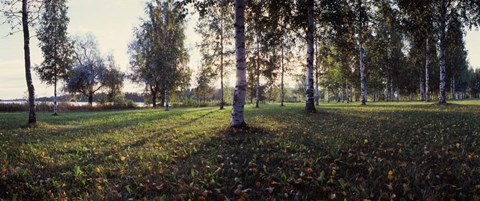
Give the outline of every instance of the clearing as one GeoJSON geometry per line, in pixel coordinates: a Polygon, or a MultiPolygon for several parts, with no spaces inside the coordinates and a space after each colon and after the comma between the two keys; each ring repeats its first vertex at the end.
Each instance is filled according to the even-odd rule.
{"type": "Polygon", "coordinates": [[[389,199],[422,200],[431,198],[480,200],[480,101],[456,101],[446,105],[416,102],[390,103],[370,103],[366,106],[361,106],[357,103],[324,103],[317,107],[318,112],[313,114],[303,112],[304,104],[288,104],[284,107],[271,104],[263,105],[258,109],[248,105],[246,109],[246,120],[251,129],[246,130],[228,130],[231,109],[204,108],[176,109],[166,112],[161,109],[151,109],[104,112],[82,112],[62,113],[56,117],[44,112],[38,114],[39,124],[34,128],[25,127],[28,113],[0,113],[0,199],[76,200],[80,199],[97,200],[155,199],[164,200],[320,200],[328,199],[367,200],[389,199]]]}

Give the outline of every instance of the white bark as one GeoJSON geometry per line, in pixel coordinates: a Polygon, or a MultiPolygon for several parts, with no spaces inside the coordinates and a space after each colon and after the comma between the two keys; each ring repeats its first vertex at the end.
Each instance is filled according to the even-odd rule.
{"type": "Polygon", "coordinates": [[[319,103],[319,65],[320,67],[319,56],[318,45],[319,44],[315,45],[316,52],[315,63],[315,93],[314,97],[315,99],[315,103],[318,107],[319,103]]]}
{"type": "Polygon", "coordinates": [[[325,90],[325,95],[326,93],[325,97],[325,101],[328,103],[330,103],[329,94],[329,90],[328,85],[325,90]]]}
{"type": "Polygon", "coordinates": [[[441,104],[446,103],[446,97],[445,93],[446,83],[446,63],[445,59],[446,39],[446,22],[447,6],[447,2],[446,0],[442,0],[441,10],[440,17],[440,88],[439,103],[441,104]]]}
{"type": "Polygon", "coordinates": [[[307,58],[306,81],[306,110],[309,112],[315,112],[314,97],[313,67],[314,47],[314,39],[313,35],[314,31],[314,18],[313,20],[314,1],[312,0],[308,0],[307,3],[307,13],[308,17],[307,21],[308,25],[307,30],[307,58]]]}
{"type": "Polygon", "coordinates": [[[283,60],[284,60],[284,50],[283,43],[283,39],[282,37],[281,54],[281,98],[280,96],[281,100],[281,106],[284,106],[284,98],[285,94],[284,89],[284,74],[285,72],[283,60]]]}
{"type": "MultiPolygon", "coordinates": [[[[224,42],[223,17],[221,17],[220,28],[220,43],[221,47],[220,60],[220,79],[221,77],[220,84],[221,84],[220,89],[220,109],[224,109],[224,82],[223,78],[224,70],[224,42]]],[[[222,9],[223,11],[223,8],[222,9]]]]}
{"type": "Polygon", "coordinates": [[[348,80],[345,80],[345,94],[347,103],[349,103],[349,99],[348,86],[348,80]]]}
{"type": "Polygon", "coordinates": [[[390,78],[390,100],[393,101],[395,100],[395,93],[393,85],[393,80],[394,79],[390,78]]]}
{"type": "Polygon", "coordinates": [[[398,88],[398,84],[396,90],[397,91],[397,95],[396,100],[397,102],[400,101],[400,89],[398,88]]]}
{"type": "Polygon", "coordinates": [[[238,128],[247,126],[244,120],[244,109],[246,93],[247,85],[246,75],[245,40],[245,25],[244,6],[245,8],[244,0],[235,0],[234,2],[235,20],[235,36],[236,58],[236,84],[233,101],[233,106],[230,127],[238,128]]]}
{"type": "Polygon", "coordinates": [[[424,75],[423,68],[424,67],[420,68],[420,81],[419,85],[420,89],[420,101],[425,101],[425,86],[424,75]]]}
{"type": "Polygon", "coordinates": [[[452,76],[451,81],[451,96],[453,100],[457,99],[455,95],[456,94],[455,87],[455,76],[452,76]]]}
{"type": "Polygon", "coordinates": [[[29,29],[28,12],[29,14],[28,7],[28,1],[26,0],[22,0],[22,25],[23,29],[24,49],[25,72],[26,80],[28,91],[29,114],[28,120],[28,124],[31,125],[36,124],[37,120],[36,120],[35,97],[35,91],[34,86],[32,80],[31,71],[30,48],[30,34],[29,29]]]}
{"type": "Polygon", "coordinates": [[[360,21],[359,38],[359,50],[360,70],[361,91],[362,105],[365,105],[367,101],[367,95],[365,79],[365,75],[364,56],[363,41],[362,34],[363,30],[362,23],[363,23],[361,19],[360,21]]]}
{"type": "Polygon", "coordinates": [[[429,84],[430,77],[429,60],[429,52],[428,37],[426,40],[425,58],[425,101],[428,102],[430,101],[430,97],[429,84]]]}
{"type": "Polygon", "coordinates": [[[54,108],[54,114],[52,115],[58,115],[57,97],[57,79],[55,75],[54,80],[54,106],[53,110],[54,108]]]}
{"type": "Polygon", "coordinates": [[[257,44],[256,51],[256,56],[257,58],[255,66],[256,66],[256,108],[259,108],[260,94],[260,34],[258,34],[257,37],[256,46],[257,44]]]}
{"type": "Polygon", "coordinates": [[[389,79],[387,75],[386,79],[385,88],[385,101],[389,102],[388,101],[390,100],[389,95],[390,95],[389,88],[389,79]]]}
{"type": "Polygon", "coordinates": [[[169,100],[168,87],[165,87],[164,94],[165,98],[164,96],[165,100],[165,111],[169,111],[169,100]]]}

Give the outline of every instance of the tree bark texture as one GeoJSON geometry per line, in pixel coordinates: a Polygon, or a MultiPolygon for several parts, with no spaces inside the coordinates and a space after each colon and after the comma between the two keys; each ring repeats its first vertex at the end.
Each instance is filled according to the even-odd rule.
{"type": "Polygon", "coordinates": [[[306,81],[306,111],[309,112],[314,112],[316,111],[314,101],[314,85],[313,68],[314,46],[314,10],[314,1],[312,0],[307,0],[307,17],[308,15],[307,24],[307,58],[306,81]]]}
{"type": "Polygon", "coordinates": [[[440,17],[440,89],[439,99],[438,103],[442,104],[446,103],[446,96],[445,92],[446,84],[446,63],[445,59],[446,39],[446,22],[447,6],[447,2],[446,0],[442,0],[441,10],[440,17]]]}
{"type": "Polygon", "coordinates": [[[234,0],[234,13],[235,40],[236,54],[236,83],[233,101],[232,117],[231,118],[230,127],[237,128],[246,127],[246,124],[244,120],[244,109],[246,94],[247,85],[246,74],[246,68],[245,35],[245,11],[244,13],[245,5],[244,0],[234,0]]]}
{"type": "Polygon", "coordinates": [[[390,100],[390,95],[389,86],[390,82],[389,84],[390,81],[388,76],[386,77],[385,88],[385,101],[389,102],[388,101],[390,100]]]}
{"type": "Polygon", "coordinates": [[[88,94],[88,102],[90,107],[93,106],[93,99],[94,93],[90,91],[88,94]]]}
{"type": "Polygon", "coordinates": [[[423,68],[424,67],[420,68],[420,81],[419,85],[420,91],[420,101],[425,101],[425,84],[424,73],[423,68]]]}
{"type": "Polygon", "coordinates": [[[54,79],[54,114],[52,115],[58,115],[57,97],[57,76],[55,76],[54,79]]]}
{"type": "Polygon", "coordinates": [[[169,111],[169,99],[168,86],[165,86],[164,94],[165,102],[165,111],[169,111]]]}
{"type": "Polygon", "coordinates": [[[283,42],[282,40],[281,51],[281,96],[280,98],[281,106],[284,106],[284,99],[285,95],[284,88],[284,76],[285,70],[283,60],[284,62],[284,51],[283,42]]]}
{"type": "MultiPolygon", "coordinates": [[[[362,105],[366,105],[367,99],[367,95],[365,78],[365,74],[364,57],[363,41],[362,34],[363,30],[362,23],[363,23],[361,18],[360,20],[359,37],[359,56],[360,68],[360,72],[361,92],[361,101],[362,105]]],[[[361,5],[361,0],[359,1],[360,7],[361,5]]]]}
{"type": "Polygon", "coordinates": [[[258,34],[257,37],[256,46],[257,44],[256,52],[256,56],[257,58],[255,66],[256,66],[256,106],[254,107],[259,108],[260,94],[260,34],[258,34]]]}
{"type": "Polygon", "coordinates": [[[28,90],[29,110],[28,124],[31,125],[36,123],[37,122],[36,118],[35,105],[35,91],[32,79],[31,72],[30,49],[29,45],[30,43],[30,37],[28,21],[28,0],[22,0],[22,24],[23,28],[24,46],[24,55],[25,69],[26,81],[28,90]]]}
{"type": "Polygon", "coordinates": [[[456,100],[456,95],[455,97],[456,92],[455,89],[456,91],[455,86],[455,76],[452,75],[451,80],[451,94],[452,100],[456,100]]]}
{"type": "Polygon", "coordinates": [[[315,65],[315,96],[314,94],[315,101],[315,105],[318,106],[319,106],[319,64],[320,66],[319,57],[318,45],[319,44],[315,45],[316,50],[315,65]]]}
{"type": "Polygon", "coordinates": [[[428,102],[430,101],[430,97],[429,84],[430,79],[429,58],[429,50],[428,37],[426,40],[425,58],[425,101],[428,102]]]}
{"type": "Polygon", "coordinates": [[[361,99],[362,105],[365,105],[367,101],[366,87],[365,78],[365,68],[363,60],[364,56],[364,51],[363,46],[362,35],[361,32],[359,37],[360,45],[360,72],[361,90],[361,95],[362,101],[361,99]]]}
{"type": "Polygon", "coordinates": [[[390,97],[391,101],[395,101],[395,95],[394,86],[393,79],[391,76],[390,81],[390,97]]]}
{"type": "MultiPolygon", "coordinates": [[[[220,43],[221,47],[220,62],[220,79],[221,77],[220,84],[220,110],[224,109],[224,82],[223,78],[224,70],[224,44],[223,21],[223,17],[221,17],[220,28],[220,43]]],[[[223,8],[222,9],[223,11],[223,8]]]]}

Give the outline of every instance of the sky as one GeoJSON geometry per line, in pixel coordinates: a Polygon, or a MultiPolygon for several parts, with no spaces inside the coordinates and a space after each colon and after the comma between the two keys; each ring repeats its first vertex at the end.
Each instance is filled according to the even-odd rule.
{"type": "MultiPolygon", "coordinates": [[[[140,24],[140,18],[145,16],[144,11],[145,0],[71,0],[68,1],[70,22],[68,30],[71,36],[82,35],[90,33],[96,36],[100,51],[104,54],[113,54],[117,63],[122,71],[128,72],[129,66],[128,44],[132,41],[133,32],[133,28],[140,24]]],[[[23,56],[23,38],[21,33],[17,33],[11,36],[4,37],[9,33],[10,27],[6,25],[0,25],[0,73],[0,99],[10,99],[26,97],[27,92],[23,56]]],[[[193,30],[199,15],[191,15],[187,23],[186,36],[186,48],[190,50],[190,68],[196,70],[200,61],[199,50],[194,46],[201,41],[200,36],[193,30]]],[[[468,52],[468,59],[471,66],[480,68],[480,31],[476,30],[467,31],[465,39],[468,52]]],[[[39,80],[36,73],[32,70],[33,81],[37,97],[52,96],[53,92],[53,87],[47,85],[39,80]]],[[[39,64],[42,60],[42,54],[38,45],[38,40],[34,37],[32,37],[30,48],[31,48],[31,56],[32,66],[39,64]]],[[[124,91],[131,92],[138,92],[142,91],[143,87],[126,81],[124,91]]],[[[0,21],[3,21],[2,16],[0,16],[0,21]]],[[[35,32],[31,30],[32,36],[35,32]]],[[[196,80],[193,76],[191,80],[196,80]]]]}

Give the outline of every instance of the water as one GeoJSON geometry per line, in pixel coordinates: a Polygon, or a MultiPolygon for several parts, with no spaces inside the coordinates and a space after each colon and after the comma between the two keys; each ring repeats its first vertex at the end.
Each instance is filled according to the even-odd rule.
{"type": "MultiPolygon", "coordinates": [[[[18,101],[2,100],[1,102],[0,100],[0,104],[24,104],[28,102],[26,101],[18,101]]],[[[60,103],[65,103],[76,106],[85,106],[89,104],[88,102],[57,102],[60,103]]],[[[149,105],[145,105],[143,102],[135,102],[135,104],[139,107],[145,107],[149,105]]],[[[48,103],[53,104],[53,102],[37,101],[36,100],[36,104],[43,103],[48,103]]],[[[95,106],[99,104],[100,103],[93,102],[93,106],[95,106]]]]}

